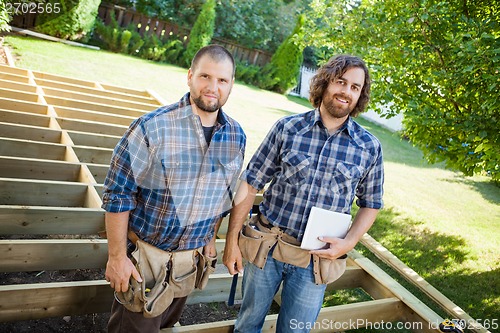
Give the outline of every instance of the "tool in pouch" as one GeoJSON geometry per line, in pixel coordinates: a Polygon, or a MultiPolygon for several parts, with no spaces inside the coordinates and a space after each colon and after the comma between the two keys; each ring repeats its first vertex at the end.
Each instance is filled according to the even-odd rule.
{"type": "Polygon", "coordinates": [[[202,254],[202,248],[191,250],[172,252],[164,251],[139,239],[134,233],[129,232],[129,238],[137,245],[132,254],[132,260],[143,281],[138,283],[133,277],[130,278],[129,289],[125,292],[115,292],[115,299],[131,312],[143,312],[144,316],[150,318],[160,315],[170,306],[174,298],[184,297],[190,294],[195,288],[202,289],[206,286],[210,274],[214,271],[217,258],[211,258],[202,254]]]}

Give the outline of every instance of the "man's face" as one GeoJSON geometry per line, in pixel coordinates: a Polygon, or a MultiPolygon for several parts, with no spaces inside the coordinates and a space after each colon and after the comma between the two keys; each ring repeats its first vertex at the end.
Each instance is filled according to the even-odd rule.
{"type": "Polygon", "coordinates": [[[365,74],[363,69],[358,67],[354,67],[347,70],[341,77],[331,80],[327,88],[323,94],[320,110],[324,115],[335,118],[346,118],[352,111],[355,107],[358,101],[364,84],[365,74]]]}
{"type": "Polygon", "coordinates": [[[233,67],[231,62],[228,58],[218,62],[213,60],[209,55],[204,55],[198,62],[195,68],[190,68],[188,72],[188,84],[190,91],[191,103],[195,105],[200,111],[209,112],[215,112],[226,103],[233,85],[233,67]]]}

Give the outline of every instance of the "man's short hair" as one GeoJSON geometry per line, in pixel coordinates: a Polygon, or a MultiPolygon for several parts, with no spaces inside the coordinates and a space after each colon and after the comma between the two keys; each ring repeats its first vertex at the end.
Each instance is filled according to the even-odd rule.
{"type": "Polygon", "coordinates": [[[315,108],[318,108],[321,104],[324,93],[331,81],[339,78],[348,70],[352,68],[360,68],[364,70],[365,76],[364,84],[360,96],[356,105],[350,115],[354,118],[366,109],[370,96],[370,90],[371,82],[369,73],[366,65],[363,60],[358,57],[350,55],[339,55],[332,58],[320,68],[311,80],[309,100],[315,108]]]}
{"type": "Polygon", "coordinates": [[[227,49],[220,45],[213,44],[200,48],[193,58],[191,64],[191,68],[193,71],[196,67],[199,61],[204,55],[208,55],[212,59],[217,62],[223,61],[227,59],[232,63],[233,69],[233,78],[235,74],[235,61],[231,53],[227,49]]]}

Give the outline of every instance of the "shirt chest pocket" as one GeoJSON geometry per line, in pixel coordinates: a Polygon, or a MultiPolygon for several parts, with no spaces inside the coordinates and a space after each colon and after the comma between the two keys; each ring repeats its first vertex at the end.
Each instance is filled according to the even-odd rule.
{"type": "Polygon", "coordinates": [[[364,169],[360,166],[346,163],[342,162],[337,162],[330,184],[333,191],[341,195],[348,195],[354,193],[357,186],[364,174],[364,169]]]}
{"type": "Polygon", "coordinates": [[[299,185],[304,183],[307,179],[309,172],[310,161],[307,155],[294,152],[289,152],[283,156],[282,161],[282,176],[285,181],[293,185],[299,185]]]}
{"type": "Polygon", "coordinates": [[[161,161],[163,173],[167,184],[171,185],[187,181],[194,176],[191,174],[192,168],[192,164],[187,161],[183,161],[178,159],[172,158],[167,159],[162,159],[161,161]]]}

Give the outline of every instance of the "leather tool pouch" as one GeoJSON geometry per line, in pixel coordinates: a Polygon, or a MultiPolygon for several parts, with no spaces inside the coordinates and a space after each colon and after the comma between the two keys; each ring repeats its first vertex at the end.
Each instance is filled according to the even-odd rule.
{"type": "Polygon", "coordinates": [[[277,235],[269,232],[263,232],[258,229],[258,216],[254,216],[245,223],[240,233],[238,242],[243,258],[244,258],[258,267],[262,269],[266,264],[268,253],[277,241],[277,235]]]}
{"type": "Polygon", "coordinates": [[[316,255],[313,255],[314,272],[315,280],[315,284],[328,284],[333,282],[342,276],[346,269],[347,254],[341,257],[334,260],[322,258],[316,255]]]}
{"type": "Polygon", "coordinates": [[[135,312],[143,312],[144,317],[150,318],[155,317],[163,313],[170,305],[174,298],[183,297],[189,295],[195,287],[199,281],[208,281],[208,275],[213,271],[207,268],[203,268],[207,262],[200,253],[201,249],[175,252],[166,252],[138,239],[136,243],[136,248],[132,254],[133,260],[137,269],[141,276],[143,281],[139,283],[135,279],[131,277],[128,292],[115,292],[115,298],[130,311],[135,312]]]}
{"type": "Polygon", "coordinates": [[[209,279],[209,275],[213,273],[215,270],[217,259],[217,257],[211,257],[204,255],[200,254],[197,266],[196,284],[196,288],[201,290],[205,288],[207,284],[209,279]]]}

